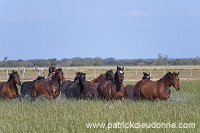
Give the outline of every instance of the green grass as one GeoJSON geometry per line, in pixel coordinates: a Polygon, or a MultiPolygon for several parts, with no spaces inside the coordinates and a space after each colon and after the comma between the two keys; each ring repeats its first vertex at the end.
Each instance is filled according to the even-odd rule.
{"type": "MultiPolygon", "coordinates": [[[[200,108],[199,104],[200,92],[200,80],[185,80],[180,82],[181,86],[181,90],[176,92],[174,88],[171,88],[172,92],[171,99],[169,102],[161,101],[162,102],[140,101],[130,101],[128,100],[123,103],[119,101],[114,102],[108,101],[110,102],[95,100],[68,100],[60,98],[56,100],[44,100],[38,99],[34,102],[26,100],[20,103],[18,99],[14,99],[9,101],[0,101],[0,132],[17,132],[21,133],[26,132],[142,132],[153,132],[200,132],[200,108]],[[130,129],[122,128],[112,129],[108,130],[108,128],[87,128],[85,123],[105,123],[106,125],[110,123],[118,123],[123,123],[177,123],[175,124],[184,123],[195,123],[195,128],[186,129],[172,128],[161,128],[157,129],[151,128],[136,128],[138,129],[128,128],[130,129]]],[[[135,84],[129,81],[124,84],[135,84]]]]}

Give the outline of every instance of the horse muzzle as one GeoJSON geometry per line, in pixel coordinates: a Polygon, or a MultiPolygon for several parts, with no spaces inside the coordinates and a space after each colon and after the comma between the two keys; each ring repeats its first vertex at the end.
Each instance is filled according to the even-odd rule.
{"type": "Polygon", "coordinates": [[[20,85],[18,86],[21,86],[21,82],[16,84],[20,85]]]}
{"type": "Polygon", "coordinates": [[[179,92],[180,88],[175,88],[177,92],[178,90],[179,92]]]}
{"type": "Polygon", "coordinates": [[[123,83],[123,79],[119,79],[119,82],[122,83],[123,83]]]}

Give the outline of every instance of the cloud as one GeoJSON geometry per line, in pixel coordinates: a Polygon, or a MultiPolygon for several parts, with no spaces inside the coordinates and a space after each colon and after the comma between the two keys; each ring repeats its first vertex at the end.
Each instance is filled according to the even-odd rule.
{"type": "Polygon", "coordinates": [[[142,17],[150,15],[146,12],[138,10],[134,10],[120,14],[123,16],[137,17],[142,17]]]}

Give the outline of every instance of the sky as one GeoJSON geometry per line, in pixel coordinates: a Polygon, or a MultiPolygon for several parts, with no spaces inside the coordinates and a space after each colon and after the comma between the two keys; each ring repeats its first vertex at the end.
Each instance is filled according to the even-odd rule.
{"type": "Polygon", "coordinates": [[[178,0],[56,0],[0,0],[0,61],[4,59],[4,57],[8,57],[8,60],[16,60],[20,59],[24,60],[35,59],[50,59],[55,58],[59,60],[65,58],[73,58],[77,57],[86,58],[91,58],[100,57],[104,59],[106,58],[125,59],[142,59],[157,58],[159,54],[166,55],[170,58],[194,58],[200,55],[200,1],[178,0]]]}

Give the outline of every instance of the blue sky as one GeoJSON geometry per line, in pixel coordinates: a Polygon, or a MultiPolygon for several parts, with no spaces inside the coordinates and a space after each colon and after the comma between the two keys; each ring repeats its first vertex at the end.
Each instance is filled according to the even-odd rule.
{"type": "Polygon", "coordinates": [[[194,58],[200,55],[200,1],[176,0],[110,0],[33,0],[0,0],[0,60],[7,56],[9,60],[16,60],[21,59],[25,60],[32,59],[46,59],[55,58],[59,59],[68,58],[80,57],[84,58],[89,57],[93,58],[97,57],[108,58],[110,57],[118,59],[157,58],[158,54],[168,55],[168,58],[194,58]]]}

